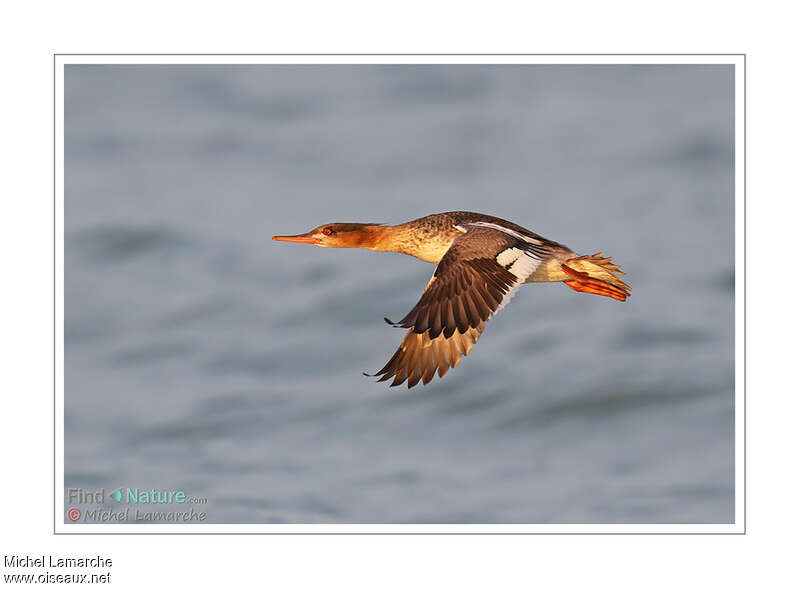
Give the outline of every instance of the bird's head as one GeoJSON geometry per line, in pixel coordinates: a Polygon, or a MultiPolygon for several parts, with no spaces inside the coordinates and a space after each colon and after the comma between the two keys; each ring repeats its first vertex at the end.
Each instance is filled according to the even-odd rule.
{"type": "Polygon", "coordinates": [[[350,248],[369,248],[372,244],[376,237],[376,230],[381,226],[377,224],[355,223],[328,223],[315,228],[304,234],[285,236],[273,236],[272,240],[301,243],[306,243],[323,247],[350,248]]]}

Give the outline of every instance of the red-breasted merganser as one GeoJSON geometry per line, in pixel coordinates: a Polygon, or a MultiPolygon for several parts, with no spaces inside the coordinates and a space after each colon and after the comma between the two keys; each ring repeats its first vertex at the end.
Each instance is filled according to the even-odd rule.
{"type": "Polygon", "coordinates": [[[619,276],[623,273],[617,265],[600,253],[588,256],[578,256],[568,248],[504,219],[473,212],[448,212],[427,216],[394,226],[360,223],[328,223],[303,234],[291,236],[274,236],[273,240],[312,244],[323,247],[356,248],[404,253],[438,265],[416,306],[399,322],[385,321],[394,326],[409,329],[402,344],[384,367],[374,375],[384,381],[394,377],[391,387],[407,381],[409,389],[420,381],[427,385],[437,371],[440,377],[467,355],[482,333],[486,322],[508,302],[522,284],[534,282],[563,282],[575,291],[603,295],[623,302],[630,295],[630,288],[619,276]]]}

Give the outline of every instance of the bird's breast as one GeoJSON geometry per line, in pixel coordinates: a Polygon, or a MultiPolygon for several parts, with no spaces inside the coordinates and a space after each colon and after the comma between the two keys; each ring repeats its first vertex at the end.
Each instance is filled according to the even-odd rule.
{"type": "Polygon", "coordinates": [[[435,264],[438,264],[450,247],[452,240],[445,242],[443,241],[437,242],[428,241],[414,246],[412,255],[424,261],[435,264]]]}
{"type": "Polygon", "coordinates": [[[435,231],[431,228],[426,227],[410,229],[401,228],[393,235],[392,246],[385,248],[410,255],[429,263],[438,264],[450,247],[454,239],[462,233],[454,229],[447,231],[435,231]]]}

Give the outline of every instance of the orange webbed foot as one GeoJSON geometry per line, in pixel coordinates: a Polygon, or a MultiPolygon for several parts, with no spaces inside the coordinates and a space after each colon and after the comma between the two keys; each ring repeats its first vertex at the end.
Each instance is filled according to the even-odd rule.
{"type": "Polygon", "coordinates": [[[602,295],[624,302],[629,295],[629,293],[615,286],[601,280],[593,278],[587,273],[575,270],[563,263],[560,268],[573,279],[563,281],[566,285],[578,292],[602,295]]]}

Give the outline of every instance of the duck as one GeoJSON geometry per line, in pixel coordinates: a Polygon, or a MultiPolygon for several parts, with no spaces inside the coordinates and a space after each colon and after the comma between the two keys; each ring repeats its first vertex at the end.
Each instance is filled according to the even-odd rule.
{"type": "Polygon", "coordinates": [[[578,255],[571,249],[510,221],[485,214],[465,211],[454,211],[433,214],[395,225],[376,223],[327,223],[302,234],[273,236],[272,240],[335,248],[360,248],[380,252],[399,252],[436,265],[432,276],[415,306],[399,322],[384,318],[389,325],[407,330],[400,346],[382,369],[366,376],[378,377],[378,383],[392,379],[390,387],[406,383],[409,389],[420,383],[427,385],[438,372],[440,378],[467,356],[482,334],[488,320],[505,307],[523,284],[546,282],[562,282],[574,291],[604,296],[624,303],[630,295],[632,289],[620,278],[624,273],[618,265],[601,253],[578,255]]]}

